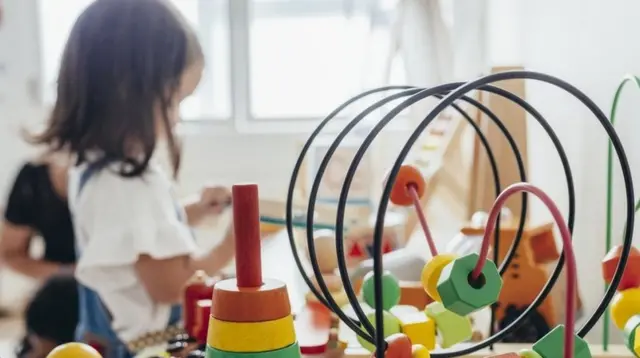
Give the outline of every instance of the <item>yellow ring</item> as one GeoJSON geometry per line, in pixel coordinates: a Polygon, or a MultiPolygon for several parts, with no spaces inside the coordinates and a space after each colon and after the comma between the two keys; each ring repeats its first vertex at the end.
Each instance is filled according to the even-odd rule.
{"type": "Polygon", "coordinates": [[[293,321],[293,317],[291,315],[277,320],[259,322],[234,322],[220,321],[211,316],[209,322],[209,328],[207,338],[207,344],[213,348],[221,351],[234,352],[262,352],[276,350],[284,348],[293,344],[296,340],[293,321]]]}
{"type": "Polygon", "coordinates": [[[423,268],[421,276],[422,285],[429,296],[434,300],[440,302],[442,301],[439,293],[437,289],[438,281],[441,273],[444,267],[456,259],[456,256],[451,254],[439,254],[432,258],[423,268]]]}

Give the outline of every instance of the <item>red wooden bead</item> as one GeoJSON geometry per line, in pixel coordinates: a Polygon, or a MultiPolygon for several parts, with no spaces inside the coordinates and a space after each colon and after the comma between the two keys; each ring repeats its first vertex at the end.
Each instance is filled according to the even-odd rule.
{"type": "Polygon", "coordinates": [[[410,185],[414,187],[419,197],[423,196],[426,189],[426,183],[422,175],[418,169],[410,165],[402,165],[400,168],[390,195],[390,199],[393,204],[400,206],[408,206],[413,204],[413,199],[410,193],[409,189],[410,185]]]}
{"type": "MultiPolygon", "coordinates": [[[[623,276],[617,289],[620,291],[623,290],[640,287],[640,250],[634,247],[631,247],[623,276]]],[[[622,245],[618,245],[614,247],[607,253],[602,261],[602,271],[603,277],[606,283],[611,283],[622,252],[622,245]]]]}
{"type": "MultiPolygon", "coordinates": [[[[385,357],[392,358],[412,358],[412,344],[409,338],[404,334],[400,333],[396,333],[386,338],[386,341],[388,344],[387,350],[385,352],[385,357]]],[[[376,357],[375,351],[372,356],[374,358],[376,357]]]]}

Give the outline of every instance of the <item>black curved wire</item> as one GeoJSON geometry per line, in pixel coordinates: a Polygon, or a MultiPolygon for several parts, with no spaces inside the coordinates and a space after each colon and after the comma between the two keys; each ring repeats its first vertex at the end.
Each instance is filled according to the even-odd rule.
{"type": "MultiPolygon", "coordinates": [[[[627,197],[627,219],[622,256],[613,279],[612,285],[607,291],[596,311],[578,333],[581,337],[590,330],[604,311],[615,293],[615,287],[619,284],[631,245],[633,226],[633,187],[628,160],[618,137],[602,111],[585,95],[576,88],[561,80],[545,74],[527,71],[510,71],[491,75],[469,82],[453,91],[448,95],[432,110],[427,119],[423,121],[401,152],[389,176],[387,184],[382,195],[374,235],[374,249],[378,256],[374,256],[374,285],[378,288],[376,293],[381,293],[381,277],[382,269],[380,259],[382,226],[390,192],[400,167],[410,148],[417,138],[419,134],[437,114],[467,92],[476,89],[490,90],[485,86],[492,82],[514,79],[532,79],[552,84],[568,92],[588,107],[601,123],[611,140],[621,165],[627,197]]],[[[536,306],[540,303],[542,293],[547,294],[557,279],[559,273],[564,262],[561,258],[556,266],[554,273],[541,293],[526,311],[508,327],[495,335],[467,349],[452,352],[434,353],[433,357],[453,357],[470,353],[495,342],[507,334],[536,306]]],[[[569,199],[570,211],[568,219],[569,227],[573,228],[575,205],[573,182],[566,156],[556,135],[539,113],[525,101],[520,100],[529,113],[543,125],[559,153],[562,162],[569,187],[569,199]]],[[[378,319],[376,326],[377,347],[384,348],[383,325],[382,320],[378,319]]],[[[490,91],[500,95],[499,91],[508,92],[494,88],[490,91]]],[[[384,350],[378,352],[378,357],[383,357],[384,350]]],[[[514,100],[520,98],[514,95],[514,100]]],[[[381,316],[382,312],[376,312],[381,316]]]]}

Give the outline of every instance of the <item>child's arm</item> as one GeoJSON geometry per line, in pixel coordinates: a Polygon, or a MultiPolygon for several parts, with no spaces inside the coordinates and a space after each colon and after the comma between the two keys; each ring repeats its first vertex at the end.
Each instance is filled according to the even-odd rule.
{"type": "Polygon", "coordinates": [[[13,224],[5,220],[2,226],[0,246],[0,256],[4,262],[15,271],[19,273],[38,280],[43,280],[61,271],[62,265],[48,261],[32,258],[29,253],[29,247],[34,233],[30,228],[13,224]]]}
{"type": "Polygon", "coordinates": [[[222,242],[207,255],[205,257],[197,259],[184,255],[166,259],[155,259],[148,255],[141,255],[135,265],[138,276],[143,283],[147,291],[154,301],[161,303],[180,303],[183,290],[186,283],[193,275],[198,270],[202,270],[213,276],[229,264],[234,257],[235,249],[235,242],[232,225],[222,242]]]}
{"type": "Polygon", "coordinates": [[[231,194],[228,188],[221,186],[208,186],[203,189],[199,197],[192,197],[185,201],[183,205],[187,218],[188,224],[191,226],[197,226],[206,216],[213,215],[218,215],[231,204],[231,194]]]}

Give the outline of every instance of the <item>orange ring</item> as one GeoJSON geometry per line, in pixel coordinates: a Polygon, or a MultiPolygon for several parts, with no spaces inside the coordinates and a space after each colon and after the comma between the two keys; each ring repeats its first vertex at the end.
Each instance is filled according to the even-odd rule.
{"type": "Polygon", "coordinates": [[[291,309],[287,289],[285,284],[277,280],[265,279],[262,286],[254,288],[239,288],[235,279],[221,281],[216,283],[213,290],[211,314],[216,320],[231,322],[261,322],[277,320],[291,315],[291,309]]]}
{"type": "Polygon", "coordinates": [[[421,173],[416,167],[409,165],[402,165],[399,171],[390,195],[390,199],[393,204],[400,206],[408,206],[413,204],[413,199],[408,190],[408,186],[414,186],[420,198],[424,195],[426,188],[426,183],[421,173]]]}

